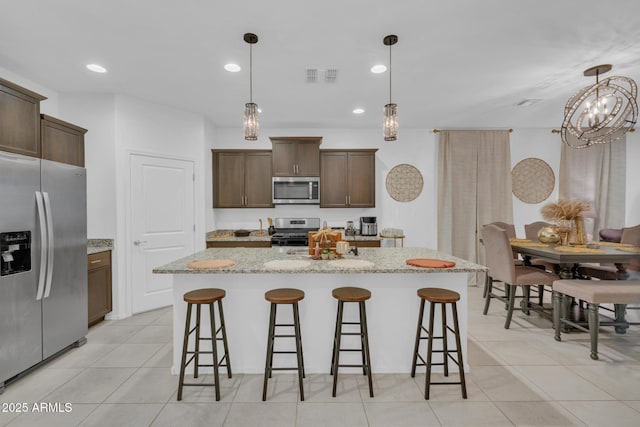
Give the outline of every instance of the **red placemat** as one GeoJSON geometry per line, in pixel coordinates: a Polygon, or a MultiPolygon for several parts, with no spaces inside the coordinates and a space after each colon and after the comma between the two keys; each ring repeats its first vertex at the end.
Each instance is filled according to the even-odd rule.
{"type": "Polygon", "coordinates": [[[448,268],[453,267],[456,265],[454,261],[449,261],[436,259],[420,258],[412,259],[406,260],[406,264],[418,267],[425,268],[448,268]]]}

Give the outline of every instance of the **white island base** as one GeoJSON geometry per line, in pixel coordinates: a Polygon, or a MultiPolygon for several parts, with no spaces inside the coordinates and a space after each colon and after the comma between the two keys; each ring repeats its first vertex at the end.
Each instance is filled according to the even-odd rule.
{"type": "MultiPolygon", "coordinates": [[[[173,314],[173,357],[172,374],[177,375],[179,370],[187,304],[183,299],[184,293],[194,289],[212,287],[226,290],[226,297],[222,300],[227,331],[232,373],[264,373],[270,304],[264,298],[265,292],[271,289],[288,287],[302,289],[306,296],[299,304],[305,369],[307,373],[329,373],[338,301],[331,296],[332,289],[343,286],[357,286],[370,290],[372,295],[366,306],[372,369],[373,373],[410,373],[420,300],[415,292],[422,287],[440,287],[458,292],[462,297],[457,304],[465,372],[469,369],[467,361],[467,299],[468,271],[450,271],[425,274],[384,273],[330,274],[287,273],[283,274],[173,274],[174,305],[173,314]]],[[[291,323],[291,305],[279,305],[278,310],[278,323],[291,323]]],[[[275,355],[274,366],[296,366],[295,355],[275,355]]],[[[358,304],[346,302],[344,321],[356,321],[358,304]]],[[[276,340],[276,350],[294,350],[293,339],[281,338],[276,340]]],[[[341,363],[359,363],[360,352],[342,352],[341,363]]],[[[358,337],[344,337],[342,348],[359,348],[358,337]]],[[[203,337],[209,337],[208,308],[203,306],[203,337]]],[[[436,315],[436,335],[441,335],[439,309],[436,315]]],[[[202,355],[200,363],[210,364],[210,355],[202,355]]],[[[340,372],[358,372],[357,368],[341,368],[340,372]]],[[[422,341],[420,353],[426,355],[426,341],[422,341]]],[[[428,326],[428,303],[425,310],[424,325],[428,326]]],[[[441,354],[434,354],[434,362],[441,362],[441,354]]],[[[434,348],[441,349],[440,340],[436,340],[434,348]]],[[[209,343],[203,342],[202,347],[210,349],[209,343]]],[[[455,343],[451,334],[450,349],[455,343]]],[[[441,371],[442,367],[436,366],[433,371],[441,371]]],[[[450,318],[448,324],[454,325],[450,318]]]]}

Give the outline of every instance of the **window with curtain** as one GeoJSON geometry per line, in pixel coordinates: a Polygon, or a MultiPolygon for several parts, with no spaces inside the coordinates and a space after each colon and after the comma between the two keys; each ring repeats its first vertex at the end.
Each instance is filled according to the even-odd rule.
{"type": "Polygon", "coordinates": [[[574,149],[562,143],[559,182],[559,197],[565,199],[576,199],[590,202],[591,210],[585,213],[585,226],[589,241],[593,239],[597,240],[599,230],[605,228],[621,228],[625,226],[626,157],[626,135],[620,139],[606,144],[596,144],[583,149],[574,149]]]}
{"type": "Polygon", "coordinates": [[[438,182],[438,250],[473,262],[484,263],[484,257],[479,245],[479,233],[482,225],[496,221],[513,223],[510,146],[508,130],[466,130],[464,131],[441,131],[439,137],[438,182]]]}

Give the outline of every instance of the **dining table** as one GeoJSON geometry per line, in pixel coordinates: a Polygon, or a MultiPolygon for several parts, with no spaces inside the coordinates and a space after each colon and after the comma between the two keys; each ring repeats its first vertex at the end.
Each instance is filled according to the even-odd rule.
{"type": "MultiPolygon", "coordinates": [[[[531,265],[531,258],[541,258],[558,264],[560,269],[559,273],[560,279],[581,279],[578,270],[579,265],[585,263],[594,263],[615,264],[618,270],[618,277],[622,278],[626,277],[625,264],[640,258],[640,249],[629,245],[603,242],[580,246],[566,246],[534,242],[524,239],[511,239],[511,246],[514,252],[519,253],[523,258],[525,265],[531,265]]],[[[628,323],[625,318],[626,304],[614,304],[615,320],[622,325],[615,328],[617,333],[625,333],[628,328],[628,323]]]]}

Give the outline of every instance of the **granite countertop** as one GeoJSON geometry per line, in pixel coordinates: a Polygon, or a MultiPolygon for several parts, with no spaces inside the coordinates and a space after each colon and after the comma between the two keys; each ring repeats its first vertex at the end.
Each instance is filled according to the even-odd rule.
{"type": "Polygon", "coordinates": [[[87,254],[89,255],[101,252],[109,251],[113,250],[113,239],[88,239],[87,244],[87,254]]]}
{"type": "Polygon", "coordinates": [[[363,267],[341,267],[328,260],[313,260],[308,254],[307,248],[295,249],[291,255],[281,248],[217,248],[202,251],[153,269],[153,273],[164,274],[204,274],[283,273],[304,274],[323,273],[327,274],[336,273],[421,273],[474,272],[487,271],[486,267],[426,248],[359,248],[359,256],[345,255],[343,259],[348,260],[368,261],[374,265],[363,267]],[[413,258],[431,258],[454,261],[456,266],[451,268],[422,268],[406,265],[405,260],[413,258]],[[205,260],[208,259],[222,259],[235,261],[236,265],[232,267],[217,269],[196,270],[187,268],[187,264],[195,260],[205,260]],[[269,261],[308,261],[297,268],[278,268],[264,266],[269,261]]]}

